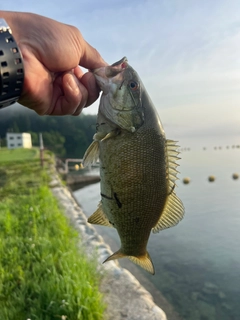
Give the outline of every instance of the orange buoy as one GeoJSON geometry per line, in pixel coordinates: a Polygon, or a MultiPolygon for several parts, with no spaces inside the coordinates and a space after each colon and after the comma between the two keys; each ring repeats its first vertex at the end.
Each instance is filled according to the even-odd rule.
{"type": "Polygon", "coordinates": [[[184,179],[183,177],[183,183],[185,184],[189,184],[190,182],[190,178],[189,177],[185,177],[184,179]]]}
{"type": "Polygon", "coordinates": [[[214,182],[215,180],[215,176],[212,175],[208,177],[208,181],[210,182],[214,182]]]}
{"type": "Polygon", "coordinates": [[[239,178],[239,175],[236,173],[233,173],[232,177],[235,181],[236,180],[239,178]]]}

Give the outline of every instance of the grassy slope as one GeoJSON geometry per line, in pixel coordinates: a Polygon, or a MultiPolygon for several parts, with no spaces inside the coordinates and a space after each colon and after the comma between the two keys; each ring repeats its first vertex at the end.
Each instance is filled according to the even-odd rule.
{"type": "Polygon", "coordinates": [[[17,149],[13,149],[1,148],[0,151],[0,163],[8,161],[17,161],[34,159],[34,158],[38,157],[39,153],[39,149],[35,148],[29,149],[25,149],[21,148],[17,149]]]}
{"type": "MultiPolygon", "coordinates": [[[[36,320],[45,320],[62,319],[71,320],[84,319],[88,320],[95,319],[102,319],[104,308],[98,286],[100,279],[96,272],[96,266],[94,261],[88,261],[83,253],[79,254],[78,241],[78,235],[68,224],[64,216],[59,209],[56,200],[47,186],[49,178],[45,171],[40,168],[38,160],[34,160],[31,155],[23,161],[0,162],[0,319],[9,320],[36,320]]],[[[24,149],[20,158],[23,159],[24,149]]],[[[17,156],[12,153],[13,157],[17,156]]]]}

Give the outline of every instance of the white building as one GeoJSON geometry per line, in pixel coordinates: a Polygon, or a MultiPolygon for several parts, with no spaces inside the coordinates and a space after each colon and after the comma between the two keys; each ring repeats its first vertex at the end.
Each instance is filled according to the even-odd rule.
{"type": "Polygon", "coordinates": [[[9,132],[6,137],[7,141],[7,145],[8,149],[23,148],[32,148],[32,144],[31,135],[30,133],[13,133],[9,132]]]}

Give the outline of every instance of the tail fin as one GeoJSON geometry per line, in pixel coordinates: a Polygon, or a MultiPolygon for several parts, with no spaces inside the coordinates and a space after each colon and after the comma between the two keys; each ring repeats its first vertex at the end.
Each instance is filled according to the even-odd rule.
{"type": "Polygon", "coordinates": [[[107,258],[103,263],[107,262],[108,261],[123,258],[125,257],[129,259],[136,264],[140,266],[144,269],[150,273],[154,275],[155,273],[154,267],[150,256],[148,252],[145,253],[147,254],[140,256],[129,256],[121,252],[121,249],[119,250],[107,258]]]}

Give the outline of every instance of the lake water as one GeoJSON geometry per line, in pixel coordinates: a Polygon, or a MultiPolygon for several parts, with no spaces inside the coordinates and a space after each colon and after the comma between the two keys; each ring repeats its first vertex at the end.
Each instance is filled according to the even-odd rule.
{"type": "MultiPolygon", "coordinates": [[[[240,179],[232,180],[232,174],[236,172],[240,175],[240,148],[228,148],[224,147],[220,150],[211,148],[205,149],[186,150],[181,153],[180,170],[178,185],[176,192],[183,202],[185,207],[185,217],[176,227],[165,230],[157,234],[152,234],[148,244],[148,250],[154,263],[156,275],[152,276],[139,268],[138,272],[142,273],[164,296],[183,320],[240,320],[240,179]],[[187,186],[181,182],[184,177],[190,177],[191,181],[187,186]],[[216,177],[215,181],[210,183],[207,178],[212,174],[216,177]]],[[[81,205],[87,216],[91,215],[95,210],[100,199],[100,184],[94,184],[74,192],[76,198],[81,205]]],[[[97,226],[98,232],[105,236],[106,242],[110,243],[113,251],[119,248],[119,241],[116,229],[97,226]]],[[[169,316],[167,320],[172,320],[169,316]]]]}

